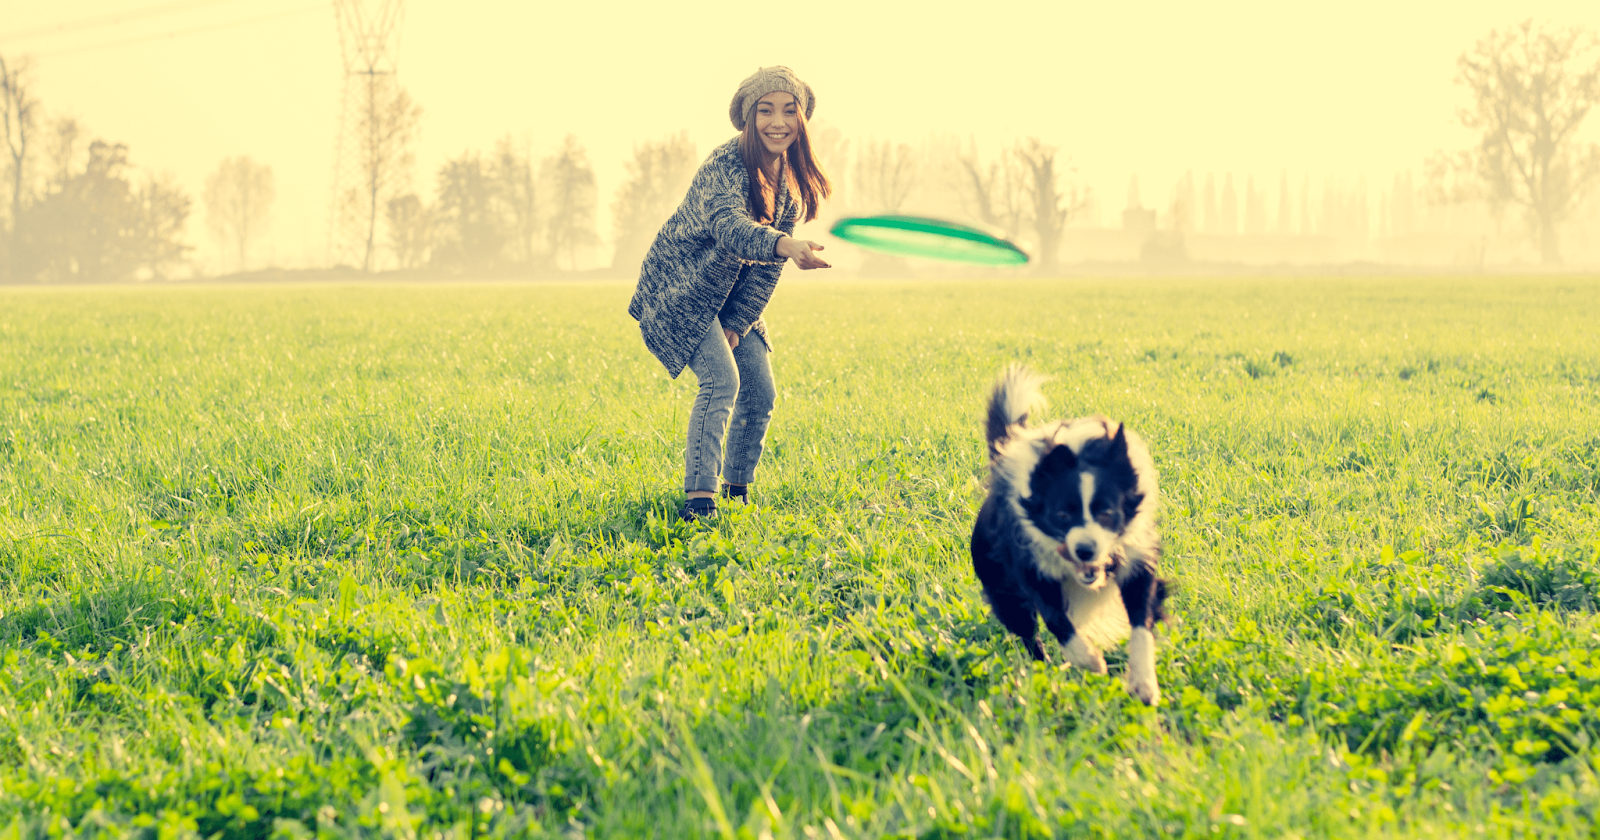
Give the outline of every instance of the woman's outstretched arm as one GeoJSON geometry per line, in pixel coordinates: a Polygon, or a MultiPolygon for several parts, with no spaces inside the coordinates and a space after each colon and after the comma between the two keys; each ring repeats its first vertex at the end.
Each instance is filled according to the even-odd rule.
{"type": "Polygon", "coordinates": [[[758,223],[749,215],[744,183],[723,173],[708,173],[705,181],[694,186],[701,191],[703,212],[707,228],[721,248],[745,260],[760,261],[778,261],[782,259],[777,254],[777,244],[784,234],[772,226],[758,223]]]}

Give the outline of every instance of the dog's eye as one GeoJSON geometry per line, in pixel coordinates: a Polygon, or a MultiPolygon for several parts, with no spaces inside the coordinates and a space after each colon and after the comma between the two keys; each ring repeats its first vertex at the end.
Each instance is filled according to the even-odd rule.
{"type": "Polygon", "coordinates": [[[1053,515],[1054,520],[1060,522],[1067,522],[1070,518],[1069,514],[1063,510],[1058,510],[1053,515]]]}

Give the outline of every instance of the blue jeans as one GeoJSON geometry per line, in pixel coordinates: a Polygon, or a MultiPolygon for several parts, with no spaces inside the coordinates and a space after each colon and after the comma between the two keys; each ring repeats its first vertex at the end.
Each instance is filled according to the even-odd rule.
{"type": "Polygon", "coordinates": [[[745,485],[752,481],[763,450],[764,440],[774,405],[775,391],[767,344],[754,329],[740,339],[737,348],[729,348],[720,319],[714,319],[688,364],[700,382],[690,415],[685,454],[685,492],[718,490],[719,474],[730,484],[745,485]],[[726,469],[723,463],[723,438],[727,432],[726,469]]]}

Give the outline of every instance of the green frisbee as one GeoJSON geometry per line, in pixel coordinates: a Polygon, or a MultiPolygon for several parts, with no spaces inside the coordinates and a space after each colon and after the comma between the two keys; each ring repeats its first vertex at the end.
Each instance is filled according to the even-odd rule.
{"type": "Polygon", "coordinates": [[[893,215],[880,215],[847,218],[839,221],[829,230],[833,236],[866,248],[888,254],[922,257],[995,266],[1019,265],[1027,263],[1029,258],[1026,252],[1008,240],[972,226],[924,217],[893,215]]]}

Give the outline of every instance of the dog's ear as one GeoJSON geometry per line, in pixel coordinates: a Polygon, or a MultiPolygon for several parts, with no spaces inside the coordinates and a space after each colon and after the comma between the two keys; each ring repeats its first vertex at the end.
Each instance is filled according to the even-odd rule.
{"type": "Polygon", "coordinates": [[[1128,447],[1125,432],[1125,425],[1119,422],[1117,430],[1110,443],[1109,456],[1110,463],[1117,463],[1128,460],[1128,447]]]}
{"type": "Polygon", "coordinates": [[[1045,456],[1034,469],[1031,479],[1031,489],[1034,496],[1042,496],[1062,477],[1077,467],[1077,456],[1067,445],[1057,444],[1045,456]]]}
{"type": "Polygon", "coordinates": [[[1127,439],[1124,425],[1120,424],[1108,447],[1107,454],[1107,465],[1115,481],[1129,488],[1123,495],[1122,503],[1124,519],[1131,521],[1137,514],[1138,509],[1144,499],[1144,494],[1137,490],[1138,476],[1129,456],[1127,439]]]}

